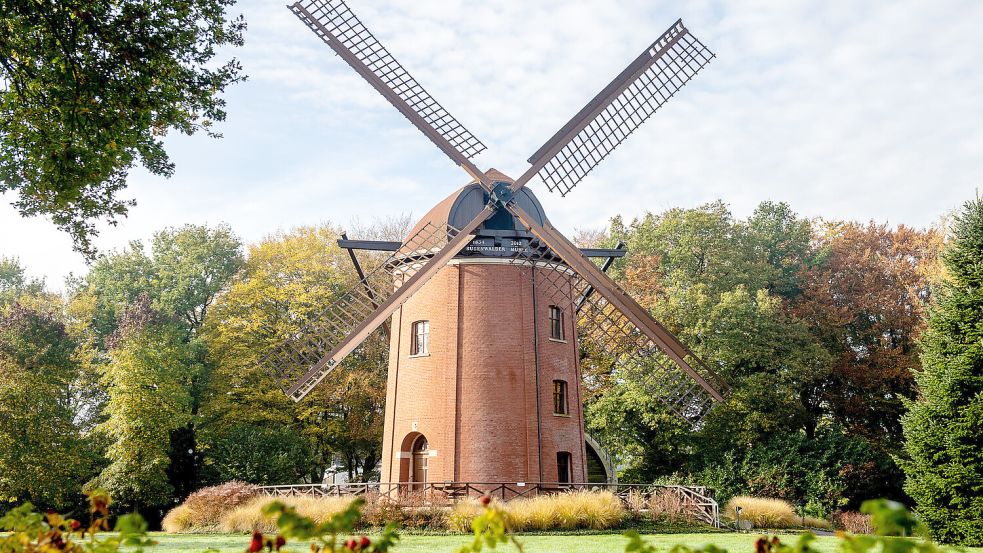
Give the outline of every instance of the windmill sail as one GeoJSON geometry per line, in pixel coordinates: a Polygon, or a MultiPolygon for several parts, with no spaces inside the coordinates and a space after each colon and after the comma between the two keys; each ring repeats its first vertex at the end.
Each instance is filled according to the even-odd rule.
{"type": "Polygon", "coordinates": [[[508,205],[509,209],[536,238],[529,246],[515,255],[513,261],[530,265],[537,273],[536,285],[563,307],[562,301],[581,306],[578,316],[578,339],[601,358],[594,361],[606,362],[616,378],[629,378],[644,385],[649,393],[660,400],[672,411],[692,424],[698,424],[714,402],[722,400],[729,387],[722,379],[594,264],[582,255],[578,249],[548,223],[540,225],[518,206],[508,205]]]}
{"type": "MultiPolygon", "coordinates": [[[[359,20],[343,0],[301,0],[288,7],[330,47],[457,164],[468,169],[472,167],[469,160],[484,150],[486,146],[466,128],[426,91],[359,20]]],[[[480,170],[471,176],[478,179],[480,170]]]]}
{"type": "Polygon", "coordinates": [[[299,332],[286,338],[263,358],[260,363],[289,397],[299,402],[346,357],[353,351],[403,303],[470,242],[472,232],[493,213],[489,206],[461,230],[451,226],[427,224],[411,237],[383,263],[332,303],[299,332]]]}
{"type": "Polygon", "coordinates": [[[534,174],[539,176],[550,190],[565,196],[575,186],[609,154],[716,56],[687,30],[680,19],[676,22],[532,156],[528,161],[532,166],[518,181],[522,185],[534,174]]]}

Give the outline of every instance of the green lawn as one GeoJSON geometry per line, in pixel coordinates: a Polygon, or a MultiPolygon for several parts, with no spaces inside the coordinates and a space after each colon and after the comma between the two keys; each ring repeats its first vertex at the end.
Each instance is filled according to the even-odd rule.
{"type": "MultiPolygon", "coordinates": [[[[624,550],[626,538],[616,534],[590,535],[547,536],[541,535],[519,536],[527,553],[616,553],[624,550]]],[[[152,551],[167,552],[202,552],[209,549],[225,552],[243,552],[248,544],[249,538],[243,535],[180,535],[154,533],[153,537],[161,544],[152,551]]],[[[648,541],[659,546],[664,551],[678,543],[700,545],[710,542],[723,547],[734,553],[752,553],[755,534],[662,534],[646,536],[648,541]]],[[[396,549],[396,553],[421,553],[452,552],[468,541],[469,536],[437,536],[409,535],[403,537],[396,549]]],[[[817,549],[823,553],[834,553],[836,546],[836,539],[832,537],[819,537],[815,543],[817,549]]],[[[967,548],[968,552],[983,553],[983,548],[967,548]]],[[[307,551],[306,547],[293,547],[293,551],[307,551]]],[[[500,548],[499,551],[514,551],[514,548],[500,548]]],[[[797,536],[786,536],[789,542],[795,540],[797,536]]]]}

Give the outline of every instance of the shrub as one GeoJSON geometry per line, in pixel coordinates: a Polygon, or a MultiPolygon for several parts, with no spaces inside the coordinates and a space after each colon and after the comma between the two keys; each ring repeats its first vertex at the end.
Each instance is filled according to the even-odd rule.
{"type": "Polygon", "coordinates": [[[837,528],[856,534],[873,534],[873,529],[871,515],[854,511],[848,511],[846,512],[839,512],[834,514],[834,521],[837,528]]]}
{"type": "Polygon", "coordinates": [[[223,515],[217,528],[222,532],[245,533],[257,531],[267,533],[275,532],[277,528],[273,515],[264,514],[264,508],[271,504],[278,502],[294,510],[301,516],[312,520],[319,524],[328,521],[337,514],[346,510],[353,503],[353,498],[347,497],[291,497],[275,498],[267,496],[257,496],[223,515]]]}
{"type": "Polygon", "coordinates": [[[90,521],[88,525],[74,519],[67,518],[53,511],[48,511],[43,515],[37,512],[31,503],[25,503],[0,517],[0,552],[43,553],[58,551],[68,551],[74,553],[115,553],[125,547],[130,551],[142,551],[157,544],[147,536],[148,523],[138,514],[124,514],[117,519],[113,534],[101,538],[102,533],[110,528],[109,519],[109,508],[113,501],[106,492],[97,490],[88,492],[90,521]]]}
{"type": "Polygon", "coordinates": [[[167,532],[207,532],[217,530],[224,516],[231,511],[258,496],[261,492],[257,486],[236,481],[232,481],[218,486],[204,488],[193,493],[187,498],[183,504],[171,510],[165,517],[162,526],[167,532]]]}
{"type": "Polygon", "coordinates": [[[625,501],[627,510],[633,517],[640,518],[643,512],[647,507],[648,503],[644,495],[639,491],[635,489],[631,489],[628,494],[625,501]]]}
{"type": "MultiPolygon", "coordinates": [[[[442,529],[446,528],[447,508],[427,499],[423,494],[411,493],[400,497],[397,503],[401,513],[403,526],[413,528],[427,528],[442,529]]],[[[383,519],[372,525],[383,526],[392,521],[383,519]]]]}
{"type": "Polygon", "coordinates": [[[727,502],[724,509],[724,516],[732,520],[736,519],[736,507],[740,506],[742,510],[740,518],[751,522],[757,528],[789,528],[797,525],[796,516],[793,506],[786,501],[780,499],[743,496],[736,496],[727,502]]]}
{"type": "Polygon", "coordinates": [[[447,520],[447,509],[430,501],[421,493],[400,494],[397,498],[372,494],[366,496],[366,503],[361,520],[366,526],[381,527],[393,523],[412,528],[428,528],[441,529],[446,528],[447,520]]]}

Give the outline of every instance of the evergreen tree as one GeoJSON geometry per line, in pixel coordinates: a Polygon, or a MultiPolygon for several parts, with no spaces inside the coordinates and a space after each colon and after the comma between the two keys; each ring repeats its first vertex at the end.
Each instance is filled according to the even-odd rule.
{"type": "Polygon", "coordinates": [[[923,369],[915,375],[920,394],[918,399],[908,403],[909,410],[903,419],[906,482],[905,489],[915,502],[917,510],[939,541],[970,545],[983,545],[983,200],[968,202],[954,223],[951,240],[941,256],[949,278],[938,290],[936,305],[930,313],[927,332],[921,340],[923,369]]]}

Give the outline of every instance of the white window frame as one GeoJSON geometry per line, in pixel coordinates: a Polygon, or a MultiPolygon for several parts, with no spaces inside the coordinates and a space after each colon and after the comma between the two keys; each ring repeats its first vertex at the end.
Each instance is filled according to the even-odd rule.
{"type": "Polygon", "coordinates": [[[410,355],[412,357],[429,356],[429,320],[420,320],[412,323],[411,328],[410,355]]]}

